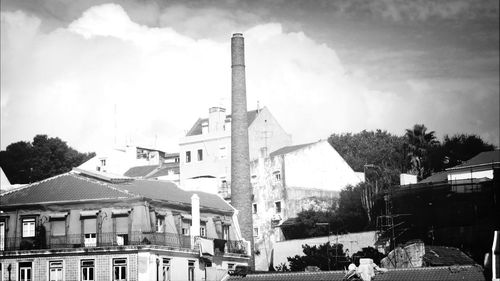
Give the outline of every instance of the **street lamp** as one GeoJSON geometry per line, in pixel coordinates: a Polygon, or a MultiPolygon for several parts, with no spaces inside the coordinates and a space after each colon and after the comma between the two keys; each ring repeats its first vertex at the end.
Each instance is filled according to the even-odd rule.
{"type": "Polygon", "coordinates": [[[327,240],[328,242],[326,246],[327,257],[328,265],[328,271],[330,271],[330,262],[329,251],[330,243],[329,245],[330,227],[330,223],[322,222],[318,222],[320,223],[316,223],[315,226],[328,226],[327,240]]]}

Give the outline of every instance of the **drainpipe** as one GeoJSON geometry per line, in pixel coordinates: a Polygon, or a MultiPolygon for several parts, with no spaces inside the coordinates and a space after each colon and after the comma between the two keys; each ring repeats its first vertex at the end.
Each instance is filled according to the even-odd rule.
{"type": "Polygon", "coordinates": [[[192,208],[191,212],[192,220],[192,224],[190,232],[191,240],[191,248],[195,248],[194,247],[195,238],[200,236],[200,200],[198,195],[197,194],[193,194],[191,198],[191,206],[192,208]]]}

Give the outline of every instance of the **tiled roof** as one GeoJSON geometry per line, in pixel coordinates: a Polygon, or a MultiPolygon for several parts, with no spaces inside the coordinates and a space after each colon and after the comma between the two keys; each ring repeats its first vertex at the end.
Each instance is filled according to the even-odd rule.
{"type": "Polygon", "coordinates": [[[271,153],[270,152],[270,157],[274,157],[274,156],[286,154],[303,148],[313,144],[317,142],[312,142],[314,143],[309,143],[297,145],[283,147],[271,153]]]}
{"type": "Polygon", "coordinates": [[[126,181],[113,182],[87,176],[83,170],[81,173],[71,172],[47,179],[1,195],[0,198],[0,205],[23,204],[52,202],[65,201],[75,201],[97,199],[121,199],[146,197],[146,198],[169,201],[175,204],[187,205],[191,206],[191,196],[195,193],[200,197],[200,206],[208,208],[220,210],[226,212],[233,212],[233,208],[219,196],[202,192],[192,192],[181,190],[176,184],[167,181],[130,179],[126,181]]]}
{"type": "MultiPolygon", "coordinates": [[[[483,275],[482,268],[478,266],[453,266],[449,267],[430,267],[416,268],[392,269],[385,273],[377,274],[371,281],[393,281],[397,280],[418,281],[430,280],[435,281],[455,281],[459,280],[476,281],[484,281],[485,279],[483,275]]],[[[257,274],[250,274],[245,277],[237,276],[232,276],[227,280],[254,281],[342,281],[346,272],[340,271],[330,271],[328,272],[303,272],[281,273],[257,274]]]]}
{"type": "Polygon", "coordinates": [[[119,190],[113,189],[100,181],[91,179],[72,173],[67,173],[31,184],[24,187],[2,195],[0,198],[1,205],[38,203],[61,201],[68,201],[119,198],[131,198],[135,196],[119,190]]]}
{"type": "Polygon", "coordinates": [[[147,176],[147,178],[155,178],[168,175],[169,170],[170,171],[172,171],[176,174],[179,174],[180,172],[179,163],[166,163],[168,164],[163,164],[162,168],[152,174],[147,176]]]}
{"type": "MultiPolygon", "coordinates": [[[[187,136],[200,135],[202,134],[202,123],[207,122],[208,122],[208,118],[199,118],[195,123],[193,126],[186,135],[187,136]]],[[[253,111],[248,111],[247,113],[248,127],[252,124],[255,119],[257,115],[257,110],[251,110],[253,111]]],[[[231,117],[231,115],[226,115],[226,117],[231,117]]]]}
{"type": "Polygon", "coordinates": [[[158,165],[148,165],[144,166],[136,166],[131,168],[124,173],[124,176],[131,177],[144,177],[148,175],[153,172],[153,171],[159,167],[158,165]]]}
{"type": "Polygon", "coordinates": [[[475,265],[476,263],[468,256],[460,250],[458,248],[442,246],[425,246],[425,254],[423,258],[424,262],[429,266],[441,266],[464,265],[475,265]]]}
{"type": "Polygon", "coordinates": [[[443,171],[444,172],[439,172],[432,175],[426,178],[419,182],[420,183],[432,183],[443,182],[447,182],[447,173],[443,171]]]}
{"type": "Polygon", "coordinates": [[[216,209],[229,212],[233,212],[233,208],[225,201],[220,197],[216,195],[202,192],[192,192],[182,190],[175,184],[169,181],[151,180],[144,180],[138,179],[125,183],[113,184],[113,186],[119,189],[127,191],[134,194],[141,195],[148,198],[160,200],[165,200],[170,202],[191,205],[191,196],[195,193],[200,197],[200,206],[216,209]]]}
{"type": "Polygon", "coordinates": [[[469,167],[491,164],[496,163],[496,164],[500,163],[500,150],[493,150],[495,151],[490,151],[482,152],[463,163],[457,166],[447,169],[448,170],[454,170],[469,167]]]}

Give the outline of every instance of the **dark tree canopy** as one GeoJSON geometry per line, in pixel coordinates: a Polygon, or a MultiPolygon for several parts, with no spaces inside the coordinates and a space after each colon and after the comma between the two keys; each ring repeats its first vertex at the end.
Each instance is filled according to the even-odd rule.
{"type": "Polygon", "coordinates": [[[327,243],[317,246],[302,245],[304,255],[302,256],[297,255],[293,257],[287,257],[290,267],[290,271],[304,271],[307,266],[315,266],[319,267],[322,271],[331,270],[343,270],[350,262],[343,249],[343,244],[331,244],[328,241],[327,243]]]}
{"type": "Polygon", "coordinates": [[[440,146],[431,151],[431,167],[433,171],[437,172],[460,164],[470,159],[480,153],[486,151],[491,151],[495,149],[495,146],[486,142],[476,135],[462,134],[456,134],[451,137],[447,135],[445,136],[443,141],[440,146]]]}
{"type": "Polygon", "coordinates": [[[41,180],[70,171],[74,167],[78,166],[89,159],[95,156],[95,153],[81,153],[70,147],[65,142],[58,138],[50,138],[46,135],[36,135],[31,143],[22,141],[10,144],[5,151],[0,151],[0,165],[12,184],[25,184],[41,180]]]}
{"type": "Polygon", "coordinates": [[[338,205],[334,205],[329,209],[325,211],[305,210],[298,213],[293,225],[282,226],[283,231],[287,239],[293,239],[328,235],[328,231],[332,234],[353,232],[364,231],[368,226],[368,219],[366,211],[362,206],[361,197],[361,185],[355,187],[349,186],[341,191],[338,205]]]}
{"type": "Polygon", "coordinates": [[[355,171],[366,173],[367,178],[376,177],[379,185],[384,186],[394,185],[399,183],[399,174],[406,169],[406,153],[403,151],[405,139],[404,137],[392,135],[386,131],[379,130],[373,131],[368,131],[364,130],[355,134],[348,133],[339,135],[334,133],[329,137],[328,141],[350,166],[355,171]]]}

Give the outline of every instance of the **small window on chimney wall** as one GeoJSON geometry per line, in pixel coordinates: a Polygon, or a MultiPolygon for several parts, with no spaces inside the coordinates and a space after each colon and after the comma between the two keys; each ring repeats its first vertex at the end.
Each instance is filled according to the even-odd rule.
{"type": "Polygon", "coordinates": [[[275,212],[277,213],[281,213],[282,207],[281,209],[282,205],[281,207],[281,201],[275,201],[275,212]]]}
{"type": "Polygon", "coordinates": [[[258,209],[257,207],[257,203],[253,203],[252,206],[253,214],[256,214],[258,209]]]}
{"type": "Polygon", "coordinates": [[[280,171],[276,171],[274,172],[273,173],[274,177],[276,181],[281,181],[281,175],[280,171]]]}

